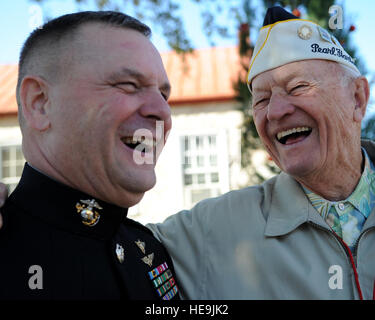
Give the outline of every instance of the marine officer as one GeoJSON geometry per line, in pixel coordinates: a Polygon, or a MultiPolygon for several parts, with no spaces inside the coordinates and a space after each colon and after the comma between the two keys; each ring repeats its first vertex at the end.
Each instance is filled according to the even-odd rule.
{"type": "Polygon", "coordinates": [[[180,299],[172,262],[166,250],[145,227],[127,218],[127,208],[139,202],[145,192],[155,184],[154,161],[141,164],[134,161],[134,152],[138,151],[140,156],[153,156],[157,141],[153,140],[144,146],[134,139],[137,128],[147,129],[154,133],[157,121],[163,121],[166,131],[171,127],[170,109],[167,102],[170,92],[170,85],[159,54],[149,39],[150,29],[138,20],[118,12],[103,11],[68,14],[50,21],[30,35],[23,46],[19,63],[19,75],[16,94],[19,108],[19,118],[23,139],[23,151],[27,161],[20,182],[2,209],[4,226],[0,232],[0,299],[180,299]]]}

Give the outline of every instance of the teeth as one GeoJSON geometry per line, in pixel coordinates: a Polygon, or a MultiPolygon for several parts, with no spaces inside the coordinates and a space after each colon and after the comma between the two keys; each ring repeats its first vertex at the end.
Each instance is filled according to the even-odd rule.
{"type": "Polygon", "coordinates": [[[286,136],[287,136],[294,133],[300,132],[311,131],[311,128],[307,127],[297,127],[288,130],[277,133],[277,139],[279,140],[286,136]]]}
{"type": "Polygon", "coordinates": [[[156,144],[153,139],[145,139],[142,141],[140,141],[143,145],[148,147],[153,148],[156,144]]]}
{"type": "Polygon", "coordinates": [[[121,139],[125,144],[142,144],[147,147],[151,147],[151,148],[156,146],[156,141],[155,141],[152,139],[145,139],[144,137],[140,136],[135,136],[133,137],[125,137],[121,139]]]}
{"type": "Polygon", "coordinates": [[[133,139],[128,137],[124,137],[126,138],[122,138],[122,141],[126,144],[132,144],[133,143],[133,139]]]}

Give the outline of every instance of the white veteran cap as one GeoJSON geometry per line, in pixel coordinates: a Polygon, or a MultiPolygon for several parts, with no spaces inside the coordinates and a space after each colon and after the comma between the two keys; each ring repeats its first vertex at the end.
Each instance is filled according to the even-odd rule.
{"type": "Polygon", "coordinates": [[[344,50],[337,39],[326,30],[313,22],[299,18],[279,7],[273,7],[268,9],[255,46],[248,73],[248,86],[251,92],[251,83],[255,76],[261,73],[286,64],[297,61],[311,59],[321,59],[335,61],[346,66],[360,74],[354,63],[354,59],[344,50]]]}

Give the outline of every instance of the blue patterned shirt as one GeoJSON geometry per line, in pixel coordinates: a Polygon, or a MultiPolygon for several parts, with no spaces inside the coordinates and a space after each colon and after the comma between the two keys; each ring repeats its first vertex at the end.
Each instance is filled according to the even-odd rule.
{"type": "Polygon", "coordinates": [[[351,195],[347,199],[340,201],[329,201],[307,189],[303,187],[305,193],[314,207],[327,223],[343,240],[349,247],[353,251],[355,247],[365,222],[375,205],[375,166],[370,160],[365,150],[361,148],[365,158],[365,163],[363,173],[357,186],[351,195]]]}

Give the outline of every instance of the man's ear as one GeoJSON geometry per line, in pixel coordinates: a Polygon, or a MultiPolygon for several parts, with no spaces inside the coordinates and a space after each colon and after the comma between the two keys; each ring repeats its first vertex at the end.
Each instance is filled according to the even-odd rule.
{"type": "Polygon", "coordinates": [[[23,116],[27,124],[32,128],[38,131],[43,131],[47,130],[50,126],[50,121],[48,117],[49,103],[48,89],[49,87],[46,81],[40,77],[36,76],[27,76],[21,81],[20,92],[20,100],[22,108],[23,116]]]}
{"type": "Polygon", "coordinates": [[[361,76],[362,77],[359,77],[354,80],[355,90],[355,107],[353,117],[354,117],[354,121],[359,122],[361,122],[365,115],[368,101],[369,99],[369,85],[367,80],[365,77],[361,76]]]}

